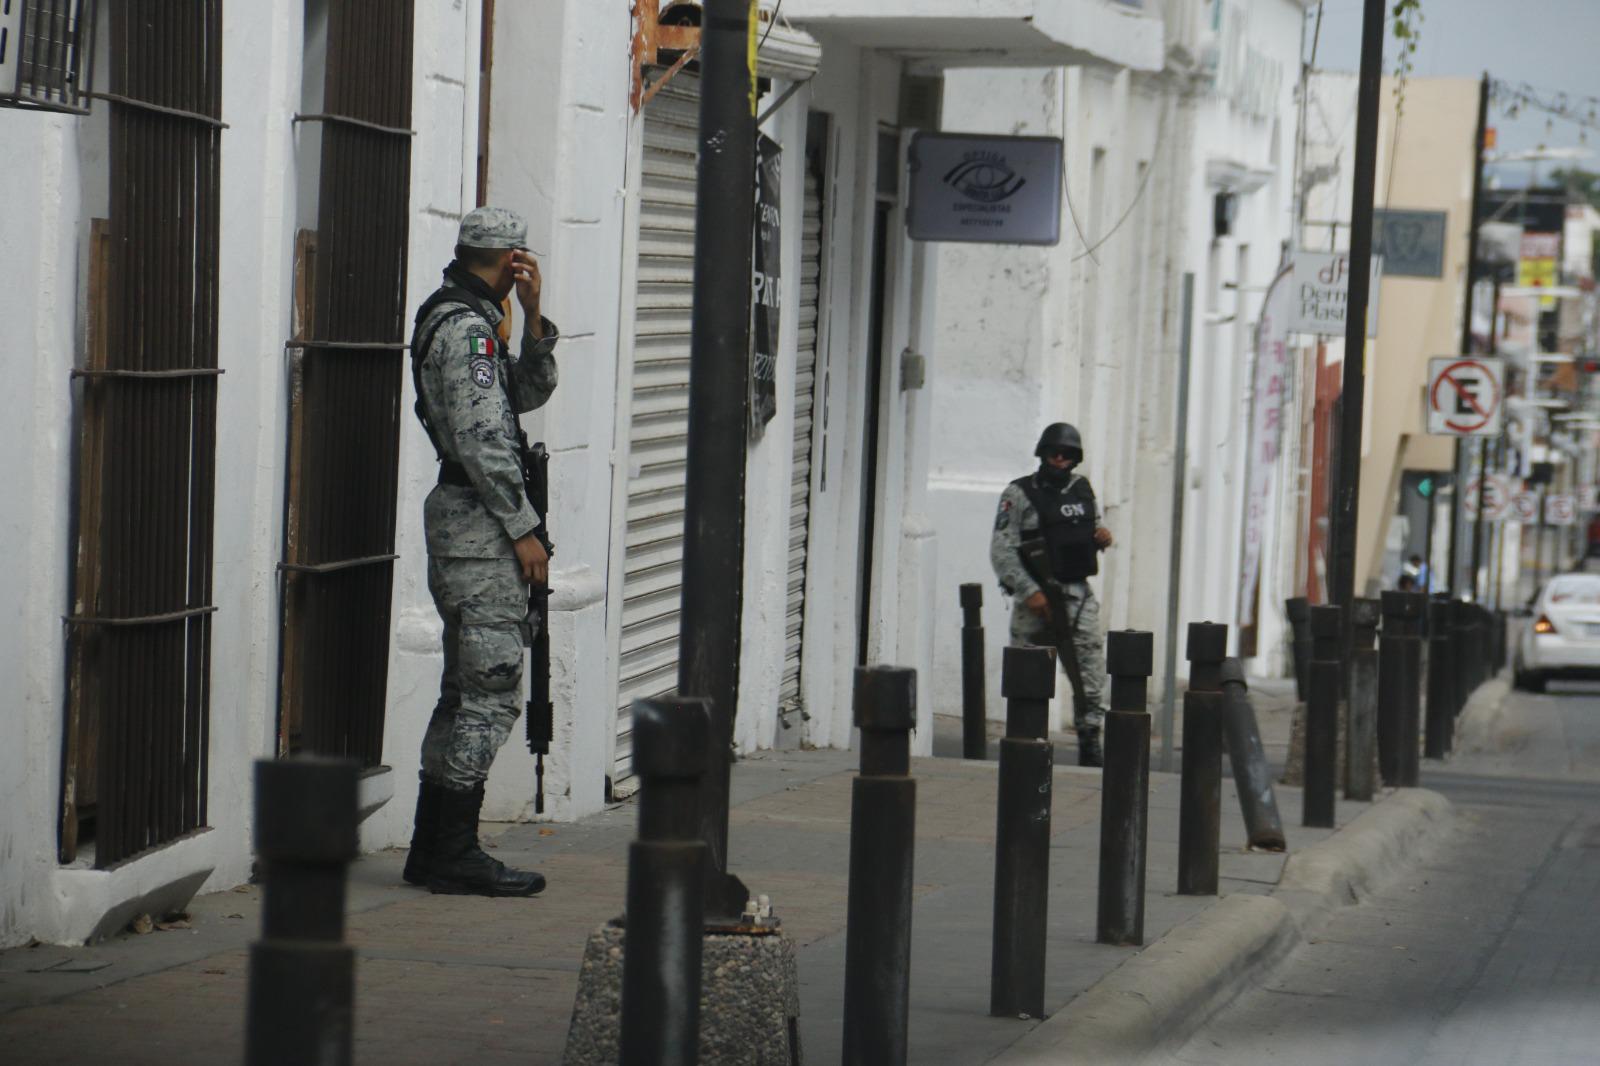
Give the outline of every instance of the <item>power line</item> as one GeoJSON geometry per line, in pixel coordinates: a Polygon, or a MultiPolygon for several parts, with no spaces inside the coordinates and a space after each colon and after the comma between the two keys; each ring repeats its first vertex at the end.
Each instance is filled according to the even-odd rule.
{"type": "Polygon", "coordinates": [[[1491,97],[1496,104],[1504,108],[1508,118],[1515,118],[1523,110],[1536,110],[1572,123],[1584,129],[1600,131],[1600,98],[1588,96],[1540,90],[1524,82],[1515,84],[1491,78],[1491,97]]]}

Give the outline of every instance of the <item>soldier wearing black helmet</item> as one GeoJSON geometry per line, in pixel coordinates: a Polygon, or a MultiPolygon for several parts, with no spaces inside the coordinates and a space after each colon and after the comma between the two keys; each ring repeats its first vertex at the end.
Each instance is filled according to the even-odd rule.
{"type": "Polygon", "coordinates": [[[1055,422],[1043,431],[1035,451],[1041,463],[1036,471],[1010,483],[1002,493],[991,541],[991,562],[1003,590],[1014,599],[1011,632],[1013,643],[1054,646],[1073,689],[1074,723],[1078,738],[1080,766],[1102,765],[1101,733],[1106,675],[1097,601],[1086,579],[1098,572],[1098,553],[1113,545],[1112,533],[1102,525],[1093,489],[1085,477],[1075,472],[1083,457],[1081,436],[1073,425],[1055,422]]]}

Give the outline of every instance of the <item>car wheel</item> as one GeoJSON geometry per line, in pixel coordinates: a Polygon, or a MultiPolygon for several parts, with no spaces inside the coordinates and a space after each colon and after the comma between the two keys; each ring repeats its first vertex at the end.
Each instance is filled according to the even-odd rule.
{"type": "Polygon", "coordinates": [[[1525,682],[1524,687],[1526,691],[1536,694],[1544,693],[1546,689],[1546,679],[1543,674],[1535,673],[1529,673],[1525,675],[1525,682]]]}

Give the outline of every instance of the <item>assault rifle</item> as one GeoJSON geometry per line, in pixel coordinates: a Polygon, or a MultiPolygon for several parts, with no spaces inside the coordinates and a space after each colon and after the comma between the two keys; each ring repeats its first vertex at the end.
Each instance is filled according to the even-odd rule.
{"type": "MultiPolygon", "coordinates": [[[[548,580],[542,585],[530,583],[528,613],[530,660],[529,695],[525,714],[528,747],[536,760],[535,814],[544,814],[544,757],[549,753],[553,735],[553,707],[550,692],[549,587],[548,580]]],[[[547,530],[549,449],[541,442],[530,445],[519,433],[519,455],[528,499],[540,520],[533,533],[549,556],[553,557],[555,548],[547,530]]]]}
{"type": "Polygon", "coordinates": [[[1038,584],[1048,603],[1050,614],[1050,623],[1060,659],[1067,673],[1073,694],[1075,708],[1088,708],[1080,665],[1074,638],[1076,618],[1070,617],[1064,588],[1054,577],[1045,540],[1042,536],[1021,540],[1019,551],[1024,567],[1038,584]]]}

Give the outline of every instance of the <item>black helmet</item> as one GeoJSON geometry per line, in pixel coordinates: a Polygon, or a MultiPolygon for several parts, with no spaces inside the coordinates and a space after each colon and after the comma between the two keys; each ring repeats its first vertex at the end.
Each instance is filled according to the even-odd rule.
{"type": "Polygon", "coordinates": [[[1070,459],[1081,463],[1083,456],[1082,441],[1078,430],[1069,423],[1054,423],[1044,429],[1035,450],[1036,456],[1042,458],[1057,452],[1066,453],[1070,459]]]}

